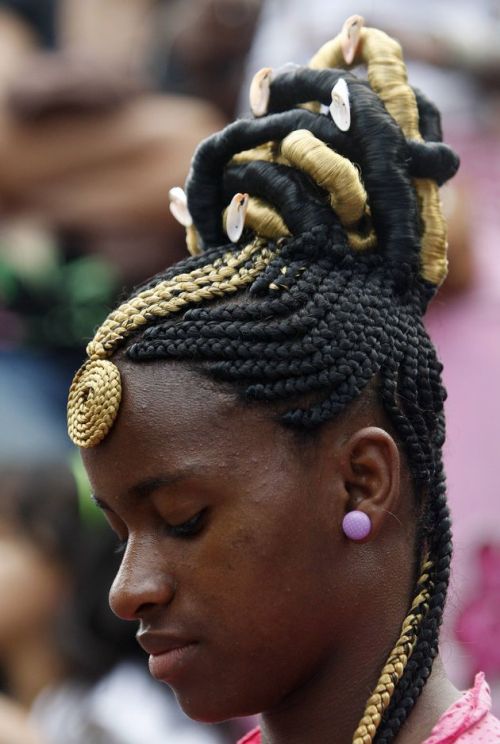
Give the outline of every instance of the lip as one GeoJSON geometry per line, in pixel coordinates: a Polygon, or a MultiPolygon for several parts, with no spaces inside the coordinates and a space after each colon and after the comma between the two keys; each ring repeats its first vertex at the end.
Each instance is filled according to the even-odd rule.
{"type": "Polygon", "coordinates": [[[151,675],[161,681],[168,682],[174,679],[178,672],[182,670],[197,645],[197,643],[189,639],[175,635],[147,632],[143,633],[138,633],[136,637],[140,645],[149,655],[149,668],[151,675]]]}
{"type": "Polygon", "coordinates": [[[190,658],[195,650],[197,644],[192,643],[174,648],[160,654],[150,655],[148,660],[149,670],[152,676],[161,681],[171,683],[175,680],[188,663],[190,658]]]}

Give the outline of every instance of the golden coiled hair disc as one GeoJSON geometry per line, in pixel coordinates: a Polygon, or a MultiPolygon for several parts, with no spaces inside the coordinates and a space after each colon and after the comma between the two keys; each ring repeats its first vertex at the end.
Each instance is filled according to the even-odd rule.
{"type": "Polygon", "coordinates": [[[84,448],[93,447],[105,437],[113,424],[119,408],[122,388],[119,370],[112,361],[100,359],[91,359],[84,364],[74,377],[69,393],[68,404],[68,432],[73,442],[78,446],[84,448]]]}

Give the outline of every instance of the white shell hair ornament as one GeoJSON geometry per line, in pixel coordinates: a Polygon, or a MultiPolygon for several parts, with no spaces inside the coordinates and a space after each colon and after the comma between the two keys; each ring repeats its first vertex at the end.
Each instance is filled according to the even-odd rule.
{"type": "Polygon", "coordinates": [[[359,15],[352,15],[344,23],[341,31],[340,42],[342,52],[346,64],[351,65],[355,57],[360,38],[361,32],[364,25],[364,18],[359,15]]]}
{"type": "Polygon", "coordinates": [[[347,131],[350,127],[351,119],[348,87],[345,79],[340,78],[332,89],[332,102],[330,106],[330,113],[334,122],[341,131],[347,131]]]}
{"type": "Polygon", "coordinates": [[[248,207],[249,196],[248,194],[236,193],[233,197],[227,209],[225,219],[225,229],[229,238],[233,243],[237,243],[241,236],[244,228],[246,212],[248,207]]]}
{"type": "Polygon", "coordinates": [[[186,195],[184,191],[181,187],[172,187],[169,192],[170,203],[169,207],[172,214],[180,224],[187,228],[193,224],[193,221],[188,209],[186,195]]]}
{"type": "Polygon", "coordinates": [[[273,72],[272,68],[268,67],[264,67],[255,74],[250,84],[249,99],[251,111],[255,117],[260,117],[266,115],[270,94],[270,85],[272,80],[273,72]]]}
{"type": "Polygon", "coordinates": [[[289,61],[277,68],[273,69],[271,78],[271,82],[278,76],[282,74],[293,72],[300,68],[299,64],[289,61]]]}

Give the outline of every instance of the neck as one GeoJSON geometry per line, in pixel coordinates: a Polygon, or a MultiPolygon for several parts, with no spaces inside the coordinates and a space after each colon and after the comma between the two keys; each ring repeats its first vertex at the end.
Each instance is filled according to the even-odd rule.
{"type": "Polygon", "coordinates": [[[434,726],[441,716],[461,695],[447,677],[441,660],[438,656],[434,662],[432,672],[405,725],[397,739],[397,744],[421,744],[430,734],[434,726]]]}
{"type": "Polygon", "coordinates": [[[38,634],[31,638],[24,638],[20,641],[9,645],[8,650],[2,654],[2,661],[6,679],[7,688],[11,697],[26,708],[30,708],[35,699],[42,689],[57,683],[63,678],[63,664],[58,653],[48,638],[43,634],[38,634]]]}
{"type": "MultiPolygon", "coordinates": [[[[363,714],[367,699],[376,685],[382,668],[400,631],[402,620],[392,606],[381,612],[376,629],[373,622],[374,613],[367,613],[350,637],[356,639],[356,643],[346,643],[308,680],[293,691],[275,708],[261,715],[262,744],[302,744],[306,741],[310,744],[351,744],[354,732],[363,714]]],[[[441,715],[460,695],[446,677],[439,657],[435,662],[432,673],[407,721],[396,739],[398,744],[421,744],[441,715]]]]}
{"type": "Polygon", "coordinates": [[[370,692],[376,685],[378,674],[368,671],[375,668],[379,670],[383,664],[383,659],[368,657],[354,661],[351,653],[348,658],[336,657],[333,667],[329,664],[281,703],[280,707],[263,715],[261,724],[263,744],[302,744],[306,741],[311,744],[351,744],[354,732],[361,717],[370,692]]]}

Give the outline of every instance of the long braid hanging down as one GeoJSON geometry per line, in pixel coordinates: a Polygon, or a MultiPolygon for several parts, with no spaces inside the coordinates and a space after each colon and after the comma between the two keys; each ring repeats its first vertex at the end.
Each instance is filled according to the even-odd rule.
{"type": "Polygon", "coordinates": [[[353,736],[353,744],[389,744],[399,732],[431,672],[448,584],[451,538],[441,454],[444,434],[442,370],[420,318],[446,273],[446,232],[437,189],[457,172],[458,158],[442,141],[438,111],[423,95],[408,86],[400,45],[381,31],[364,27],[361,17],[355,16],[347,20],[340,35],[320,49],[307,67],[287,66],[280,72],[265,69],[256,74],[250,91],[254,118],[238,120],[198,146],[184,192],[174,189],[172,210],[186,226],[188,247],[193,256],[158,275],[109,316],[87,348],[89,359],[75,377],[68,402],[69,433],[79,447],[94,447],[108,434],[118,412],[121,394],[120,373],[110,358],[121,347],[131,360],[174,359],[197,365],[213,378],[234,384],[245,400],[289,403],[282,417],[284,425],[312,430],[345,409],[375,377],[381,402],[407,454],[417,492],[422,497],[417,558],[420,567],[413,596],[401,630],[353,736]],[[357,78],[345,69],[363,62],[368,68],[368,81],[357,78]],[[307,393],[315,393],[307,407],[298,402],[307,393]]]}

